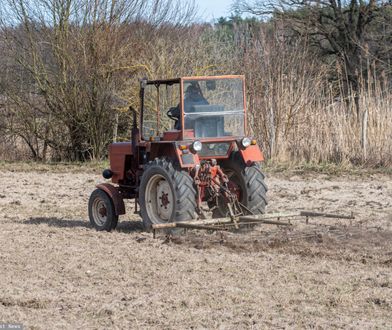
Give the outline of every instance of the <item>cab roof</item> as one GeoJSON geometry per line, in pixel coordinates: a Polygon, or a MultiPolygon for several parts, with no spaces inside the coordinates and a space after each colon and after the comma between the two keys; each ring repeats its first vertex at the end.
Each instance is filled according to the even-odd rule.
{"type": "Polygon", "coordinates": [[[236,79],[234,78],[244,79],[244,75],[222,75],[218,76],[188,76],[176,78],[167,79],[149,80],[148,80],[144,78],[140,80],[145,83],[147,85],[159,85],[163,84],[167,85],[171,85],[182,82],[180,81],[183,80],[199,80],[220,79],[236,79]]]}

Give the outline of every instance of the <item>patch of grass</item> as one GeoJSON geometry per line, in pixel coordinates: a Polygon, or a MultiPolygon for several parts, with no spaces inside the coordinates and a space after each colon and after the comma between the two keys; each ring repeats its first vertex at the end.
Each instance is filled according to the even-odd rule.
{"type": "Polygon", "coordinates": [[[388,175],[392,175],[392,167],[372,167],[358,166],[346,163],[337,164],[333,163],[294,163],[270,161],[266,161],[263,165],[264,171],[268,173],[280,174],[287,175],[292,175],[296,174],[301,175],[314,173],[315,174],[323,174],[336,176],[347,175],[361,176],[366,175],[379,174],[388,175]]]}
{"type": "MultiPolygon", "coordinates": [[[[321,174],[334,176],[351,175],[358,176],[382,174],[392,176],[392,167],[370,167],[360,166],[344,163],[340,164],[330,163],[298,163],[288,162],[266,161],[263,165],[264,172],[273,174],[292,175],[321,174]]],[[[104,169],[110,167],[108,159],[101,161],[77,162],[45,162],[23,161],[12,162],[6,161],[0,161],[0,171],[25,172],[30,172],[73,173],[99,173],[104,169]]]]}
{"type": "Polygon", "coordinates": [[[104,169],[109,167],[109,163],[107,159],[103,161],[77,162],[44,162],[24,161],[12,162],[4,161],[0,161],[0,171],[23,172],[37,172],[66,173],[70,172],[75,173],[99,173],[104,169]]]}

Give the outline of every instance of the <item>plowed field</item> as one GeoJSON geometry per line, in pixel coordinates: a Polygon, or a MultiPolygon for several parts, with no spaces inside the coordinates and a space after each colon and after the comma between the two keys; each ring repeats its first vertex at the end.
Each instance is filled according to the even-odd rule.
{"type": "Polygon", "coordinates": [[[97,232],[90,227],[87,215],[87,200],[96,183],[103,181],[98,172],[90,170],[58,169],[45,168],[11,171],[12,166],[6,165],[0,173],[0,322],[22,323],[27,329],[128,329],[220,328],[229,329],[252,328],[392,328],[392,177],[385,175],[347,175],[335,176],[287,173],[267,175],[269,204],[267,212],[305,210],[346,213],[354,212],[356,218],[351,224],[346,220],[310,220],[327,227],[300,224],[289,232],[267,225],[240,233],[213,233],[190,231],[186,234],[168,239],[163,236],[153,239],[151,234],[143,232],[139,217],[133,214],[133,203],[126,204],[128,214],[121,217],[117,230],[111,233],[97,232]],[[312,235],[319,227],[328,229],[312,235]]]}

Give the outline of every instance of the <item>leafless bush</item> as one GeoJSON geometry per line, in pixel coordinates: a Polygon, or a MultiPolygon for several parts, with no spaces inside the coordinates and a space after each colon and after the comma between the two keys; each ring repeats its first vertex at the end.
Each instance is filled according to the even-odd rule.
{"type": "Polygon", "coordinates": [[[192,15],[192,3],[180,6],[178,2],[125,0],[118,1],[40,0],[15,2],[10,0],[5,2],[2,7],[2,31],[9,58],[14,60],[8,66],[12,71],[12,79],[8,81],[5,92],[8,102],[6,112],[14,119],[18,119],[16,125],[8,125],[11,134],[19,136],[27,142],[35,159],[45,159],[47,147],[52,149],[52,157],[79,160],[102,158],[105,154],[107,145],[111,140],[114,114],[117,107],[117,93],[121,92],[122,86],[127,79],[139,71],[138,54],[144,45],[144,38],[169,21],[172,25],[179,24],[183,25],[192,15]],[[43,150],[37,150],[25,135],[31,135],[43,145],[43,150]]]}
{"type": "Polygon", "coordinates": [[[345,78],[341,75],[334,81],[329,80],[329,67],[321,62],[312,52],[306,38],[295,39],[284,33],[284,27],[277,24],[272,31],[269,25],[262,25],[256,30],[252,31],[253,35],[251,39],[246,39],[246,33],[240,29],[235,32],[241,46],[246,52],[237,54],[238,58],[235,63],[239,63],[247,76],[250,116],[250,127],[261,143],[269,159],[292,162],[327,162],[365,164],[374,166],[379,165],[392,165],[392,157],[391,92],[386,79],[378,76],[375,70],[367,68],[368,76],[359,79],[359,92],[351,91],[348,95],[340,89],[344,88],[345,78]],[[355,98],[359,99],[361,111],[358,115],[355,98]]]}
{"type": "MultiPolygon", "coordinates": [[[[138,78],[145,77],[152,79],[194,75],[233,74],[246,74],[247,80],[250,134],[258,138],[267,157],[276,161],[358,163],[370,165],[392,165],[391,89],[387,47],[383,49],[382,57],[375,60],[363,48],[358,54],[358,69],[355,90],[347,86],[347,69],[342,61],[327,61],[316,53],[310,34],[297,35],[287,26],[290,22],[277,19],[266,22],[236,19],[214,25],[192,23],[192,16],[196,13],[193,4],[187,2],[122,0],[114,2],[107,0],[22,0],[17,2],[9,0],[2,3],[2,28],[0,36],[0,112],[0,138],[3,144],[24,151],[18,154],[23,158],[27,150],[33,159],[97,159],[106,156],[107,145],[114,140],[129,140],[131,119],[127,107],[139,108],[138,78]]],[[[383,23],[386,27],[388,14],[384,14],[383,23]]],[[[378,24],[371,35],[381,30],[378,24]]],[[[11,157],[4,152],[3,158],[11,157]]]]}

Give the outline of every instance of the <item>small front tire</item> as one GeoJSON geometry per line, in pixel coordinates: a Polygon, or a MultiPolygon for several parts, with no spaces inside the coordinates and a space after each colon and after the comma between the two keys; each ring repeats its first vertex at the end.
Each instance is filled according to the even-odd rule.
{"type": "Polygon", "coordinates": [[[92,192],[89,199],[88,208],[89,217],[91,225],[97,230],[100,231],[110,231],[116,228],[118,221],[118,215],[116,215],[114,206],[112,200],[107,193],[100,189],[97,189],[92,192]]]}

